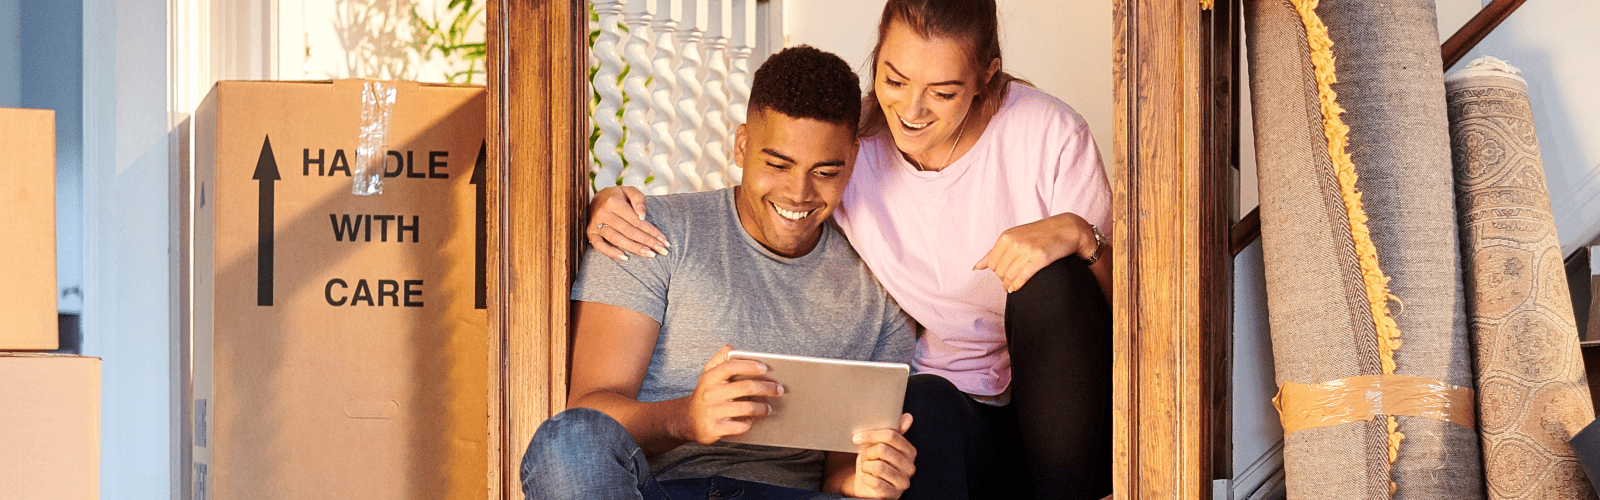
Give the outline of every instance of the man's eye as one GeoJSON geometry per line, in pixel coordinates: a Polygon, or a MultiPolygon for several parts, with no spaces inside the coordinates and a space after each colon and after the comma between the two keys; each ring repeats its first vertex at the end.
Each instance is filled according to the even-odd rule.
{"type": "Polygon", "coordinates": [[[789,168],[787,165],[769,162],[766,164],[777,170],[783,171],[789,168]]]}

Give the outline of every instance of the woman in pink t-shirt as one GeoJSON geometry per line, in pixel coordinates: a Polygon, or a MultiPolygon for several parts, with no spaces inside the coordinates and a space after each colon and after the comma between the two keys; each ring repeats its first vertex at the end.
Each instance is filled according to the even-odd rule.
{"type": "MultiPolygon", "coordinates": [[[[1102,229],[1109,223],[1110,193],[1093,138],[1081,117],[1066,104],[1002,71],[996,7],[993,0],[888,0],[873,55],[872,92],[866,97],[859,151],[848,188],[833,216],[867,265],[918,326],[918,344],[906,404],[915,422],[906,436],[918,450],[916,474],[904,498],[1101,498],[1111,492],[1111,384],[1110,247],[1102,229]]],[[[624,249],[645,257],[667,252],[657,230],[643,221],[643,195],[633,188],[608,188],[595,195],[587,236],[597,250],[622,259],[624,249]]],[[[810,193],[787,193],[798,201],[810,202],[810,193]]]]}

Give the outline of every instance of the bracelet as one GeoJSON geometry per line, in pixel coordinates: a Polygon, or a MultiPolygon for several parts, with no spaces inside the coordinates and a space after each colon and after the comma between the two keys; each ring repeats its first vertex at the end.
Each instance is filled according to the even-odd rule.
{"type": "Polygon", "coordinates": [[[1091,224],[1090,225],[1096,244],[1096,248],[1093,254],[1085,258],[1088,264],[1092,265],[1096,263],[1100,257],[1103,250],[1107,243],[1106,239],[1098,226],[1091,224]]]}

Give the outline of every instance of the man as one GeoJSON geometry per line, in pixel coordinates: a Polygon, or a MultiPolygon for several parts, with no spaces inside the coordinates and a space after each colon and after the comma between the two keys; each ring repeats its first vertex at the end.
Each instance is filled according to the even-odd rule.
{"type": "Polygon", "coordinates": [[[857,77],[839,57],[802,45],[771,56],[754,75],[747,122],[736,130],[734,159],[743,169],[743,185],[719,191],[649,198],[648,219],[666,235],[660,256],[619,261],[588,250],[573,288],[575,337],[568,410],[546,421],[533,438],[522,465],[523,488],[530,498],[817,498],[837,497],[896,498],[909,486],[916,451],[902,436],[912,422],[903,414],[900,428],[857,433],[858,454],[720,443],[721,438],[746,432],[770,411],[769,399],[782,397],[784,388],[773,382],[733,378],[764,373],[766,367],[753,360],[727,360],[730,345],[753,351],[848,359],[905,362],[910,358],[914,336],[901,313],[828,218],[841,199],[856,156],[860,98],[857,77]]]}

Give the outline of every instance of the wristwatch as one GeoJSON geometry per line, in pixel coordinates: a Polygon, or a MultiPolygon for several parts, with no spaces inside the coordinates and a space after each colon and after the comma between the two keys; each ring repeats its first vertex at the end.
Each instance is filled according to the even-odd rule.
{"type": "Polygon", "coordinates": [[[1085,258],[1088,264],[1093,265],[1098,261],[1104,248],[1107,244],[1107,240],[1098,226],[1091,224],[1090,226],[1095,240],[1096,246],[1094,253],[1085,258]]]}

